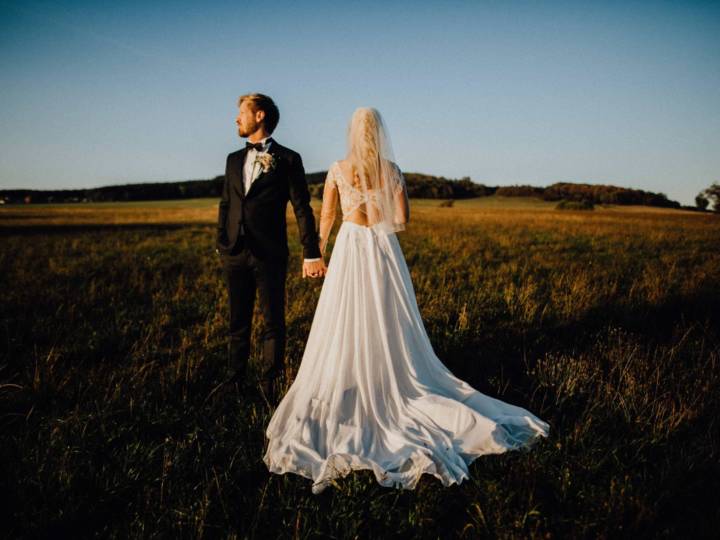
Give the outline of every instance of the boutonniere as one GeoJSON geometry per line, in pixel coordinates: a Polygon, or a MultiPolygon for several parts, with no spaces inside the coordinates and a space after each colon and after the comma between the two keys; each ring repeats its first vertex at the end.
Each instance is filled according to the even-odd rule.
{"type": "Polygon", "coordinates": [[[273,155],[272,155],[267,152],[261,152],[256,155],[255,163],[259,163],[265,173],[271,170],[274,170],[276,166],[276,161],[273,155]]]}

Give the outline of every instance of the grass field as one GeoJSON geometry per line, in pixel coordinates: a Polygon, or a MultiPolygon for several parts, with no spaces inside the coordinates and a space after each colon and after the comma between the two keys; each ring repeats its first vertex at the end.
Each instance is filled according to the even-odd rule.
{"type": "MultiPolygon", "coordinates": [[[[2,506],[4,534],[13,537],[207,538],[494,537],[508,538],[627,537],[708,537],[716,535],[720,517],[720,302],[720,216],[674,210],[610,207],[587,212],[557,211],[552,203],[529,199],[491,197],[456,202],[452,208],[438,208],[439,200],[411,200],[411,224],[398,235],[409,266],[423,319],[438,357],[456,374],[482,392],[527,408],[551,424],[551,435],[530,452],[485,456],[471,464],[471,480],[448,488],[426,475],[412,492],[379,487],[369,471],[356,471],[316,497],[310,493],[310,481],[295,475],[270,475],[262,461],[265,427],[272,413],[250,388],[213,392],[224,366],[228,300],[214,243],[217,200],[205,199],[144,203],[11,206],[0,208],[0,280],[3,307],[0,322],[0,383],[2,490],[11,496],[2,506]]],[[[289,383],[299,364],[322,282],[303,280],[296,224],[291,217],[287,315],[289,383]]],[[[262,322],[256,309],[255,343],[262,322]]]]}

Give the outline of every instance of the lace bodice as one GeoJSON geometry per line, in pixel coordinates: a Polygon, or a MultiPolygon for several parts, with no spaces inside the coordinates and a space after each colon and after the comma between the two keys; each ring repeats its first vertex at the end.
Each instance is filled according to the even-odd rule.
{"type": "MultiPolygon", "coordinates": [[[[381,194],[369,189],[366,195],[362,190],[355,187],[343,175],[337,160],[329,168],[325,181],[319,231],[321,248],[323,252],[325,248],[329,234],[335,219],[337,203],[339,198],[342,214],[344,220],[364,204],[372,203],[375,198],[381,194]]],[[[404,189],[404,181],[399,181],[395,188],[395,196],[399,195],[404,189]]],[[[407,197],[406,193],[404,200],[407,205],[407,197]]]]}
{"type": "Polygon", "coordinates": [[[326,182],[334,183],[337,187],[339,195],[342,213],[344,217],[349,215],[364,203],[372,203],[372,199],[377,195],[370,189],[366,197],[363,191],[356,188],[348,181],[344,177],[340,169],[339,163],[336,161],[331,166],[328,172],[328,176],[326,182]]]}

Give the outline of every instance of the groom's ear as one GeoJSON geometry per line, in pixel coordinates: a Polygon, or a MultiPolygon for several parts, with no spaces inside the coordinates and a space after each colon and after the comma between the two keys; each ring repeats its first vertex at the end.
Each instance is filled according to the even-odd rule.
{"type": "Polygon", "coordinates": [[[265,111],[261,110],[256,110],[258,111],[255,111],[256,118],[256,122],[258,122],[259,123],[264,121],[265,117],[265,111]]]}

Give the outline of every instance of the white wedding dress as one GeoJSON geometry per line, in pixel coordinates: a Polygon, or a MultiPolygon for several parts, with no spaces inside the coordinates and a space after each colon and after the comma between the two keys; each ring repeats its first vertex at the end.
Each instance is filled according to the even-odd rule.
{"type": "MultiPolygon", "coordinates": [[[[468,467],[478,456],[528,448],[549,433],[549,424],[524,409],[483,394],[453,375],[435,355],[422,321],[410,275],[396,235],[343,220],[338,232],[302,360],[295,380],[273,414],[265,433],[269,441],[263,459],[271,473],[295,473],[313,480],[312,493],[320,493],[331,481],[358,469],[370,469],[382,486],[413,489],[423,473],[432,474],[446,486],[468,479],[468,467]]],[[[358,204],[358,192],[343,176],[336,162],[327,176],[337,186],[344,217],[358,204]]]]}

